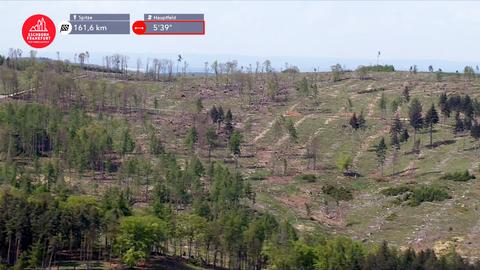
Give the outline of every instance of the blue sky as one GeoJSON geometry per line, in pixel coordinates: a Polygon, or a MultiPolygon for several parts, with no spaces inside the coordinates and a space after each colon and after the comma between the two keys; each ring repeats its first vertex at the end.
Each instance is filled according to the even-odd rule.
{"type": "Polygon", "coordinates": [[[344,62],[350,65],[375,63],[377,50],[382,52],[381,63],[401,63],[419,63],[444,63],[452,69],[457,65],[480,63],[479,37],[480,13],[480,2],[438,1],[335,1],[184,1],[123,1],[117,2],[101,1],[0,1],[0,8],[3,12],[0,20],[0,51],[4,53],[11,47],[18,47],[26,51],[30,50],[21,38],[21,28],[24,20],[32,14],[40,13],[49,16],[57,24],[71,13],[130,13],[132,22],[143,18],[143,13],[204,13],[206,21],[206,36],[112,36],[58,35],[52,45],[39,51],[39,55],[53,55],[57,51],[61,51],[64,58],[71,58],[74,52],[89,50],[93,57],[115,52],[132,54],[132,58],[137,56],[170,57],[180,53],[192,61],[191,66],[199,65],[214,58],[235,58],[245,62],[251,62],[255,59],[273,59],[276,66],[289,62],[309,68],[315,65],[315,59],[324,66],[328,62],[344,62]]]}

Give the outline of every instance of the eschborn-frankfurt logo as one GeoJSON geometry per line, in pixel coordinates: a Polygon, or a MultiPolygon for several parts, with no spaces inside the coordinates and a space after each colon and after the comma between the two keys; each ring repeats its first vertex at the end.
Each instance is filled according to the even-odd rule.
{"type": "Polygon", "coordinates": [[[60,28],[59,30],[60,34],[65,35],[67,35],[71,33],[72,29],[72,24],[68,21],[62,21],[60,24],[60,28]]]}
{"type": "Polygon", "coordinates": [[[22,35],[26,43],[32,47],[37,48],[42,48],[46,47],[52,43],[55,37],[56,31],[55,25],[51,19],[47,16],[41,14],[37,14],[28,18],[24,23],[22,29],[22,35]]]}

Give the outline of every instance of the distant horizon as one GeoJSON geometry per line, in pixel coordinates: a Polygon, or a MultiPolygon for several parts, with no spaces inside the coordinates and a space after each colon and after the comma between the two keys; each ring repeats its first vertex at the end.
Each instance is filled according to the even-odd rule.
{"type": "Polygon", "coordinates": [[[243,64],[254,64],[256,60],[270,59],[278,70],[286,62],[296,65],[303,70],[312,70],[316,66],[326,71],[332,63],[341,62],[352,69],[361,64],[365,65],[376,63],[377,51],[381,52],[380,63],[392,64],[402,70],[416,63],[420,69],[425,69],[431,64],[446,71],[462,70],[464,66],[480,64],[480,51],[475,43],[480,22],[480,2],[462,1],[385,1],[234,1],[124,1],[118,2],[103,1],[0,1],[0,6],[4,10],[15,10],[15,12],[6,12],[2,15],[0,49],[19,48],[25,51],[30,50],[20,34],[23,23],[29,16],[40,13],[48,16],[57,24],[66,19],[73,13],[130,13],[131,23],[143,19],[144,14],[150,12],[179,13],[204,13],[207,33],[203,36],[139,36],[132,33],[127,35],[57,35],[51,45],[39,51],[39,55],[55,55],[55,51],[65,51],[65,58],[72,58],[75,51],[91,51],[94,57],[115,52],[136,56],[140,55],[163,58],[169,58],[182,53],[194,69],[203,68],[203,61],[212,61],[215,57],[222,61],[236,59],[243,64]]]}
{"type": "MultiPolygon", "coordinates": [[[[266,60],[271,60],[273,69],[280,71],[285,69],[285,64],[298,67],[301,72],[311,72],[317,69],[317,71],[324,72],[330,71],[330,67],[336,64],[340,64],[349,70],[354,70],[359,66],[377,65],[376,60],[368,59],[343,59],[331,57],[326,58],[314,57],[313,58],[288,56],[283,57],[277,56],[268,56],[227,55],[222,54],[216,55],[181,54],[184,60],[187,61],[188,66],[187,71],[193,73],[204,73],[204,62],[209,62],[209,66],[215,60],[222,62],[237,60],[239,69],[242,65],[245,69],[251,64],[254,70],[257,61],[261,63],[266,60]]],[[[396,71],[408,71],[410,66],[417,65],[418,71],[428,71],[428,68],[431,64],[436,72],[439,68],[446,72],[458,72],[463,73],[464,66],[472,66],[476,72],[476,66],[480,64],[472,62],[445,60],[417,59],[418,60],[400,59],[383,59],[380,57],[378,65],[393,65],[396,71]]],[[[149,58],[168,59],[174,61],[176,66],[176,58],[178,54],[138,53],[118,53],[129,57],[128,63],[129,69],[136,70],[136,60],[141,58],[142,64],[141,70],[144,70],[146,61],[149,58]]],[[[102,66],[102,57],[116,54],[117,52],[90,52],[89,64],[93,64],[102,66]]],[[[74,55],[81,52],[60,52],[60,59],[73,62],[74,55]]],[[[57,56],[56,52],[51,52],[37,51],[37,57],[43,57],[56,60],[57,56]]],[[[29,51],[23,51],[23,57],[28,57],[29,51]]],[[[7,55],[8,50],[0,54],[7,55]]]]}

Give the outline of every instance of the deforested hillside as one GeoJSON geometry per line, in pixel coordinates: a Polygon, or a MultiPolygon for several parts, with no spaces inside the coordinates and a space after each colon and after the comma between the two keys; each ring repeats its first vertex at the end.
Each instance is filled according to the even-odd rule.
{"type": "Polygon", "coordinates": [[[346,265],[353,269],[381,269],[382,263],[421,265],[429,263],[440,269],[463,267],[479,258],[480,157],[480,82],[472,67],[467,67],[460,73],[445,73],[441,71],[419,72],[415,66],[409,71],[396,71],[393,66],[362,66],[353,71],[344,70],[341,65],[332,66],[331,72],[301,72],[293,66],[281,71],[273,70],[269,61],[256,68],[239,67],[235,61],[206,63],[206,74],[175,71],[173,61],[153,58],[145,71],[130,71],[124,66],[101,67],[84,63],[76,64],[32,57],[0,58],[0,261],[2,265],[26,268],[76,265],[80,267],[135,267],[183,269],[211,268],[220,269],[329,269],[333,265],[346,265]],[[339,261],[330,261],[340,249],[353,253],[339,261]]]}

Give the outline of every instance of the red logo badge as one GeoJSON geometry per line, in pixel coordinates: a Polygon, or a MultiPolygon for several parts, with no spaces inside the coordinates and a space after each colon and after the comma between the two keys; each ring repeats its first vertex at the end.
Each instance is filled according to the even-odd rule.
{"type": "Polygon", "coordinates": [[[46,47],[51,44],[55,37],[56,33],[56,29],[54,24],[52,20],[48,17],[39,13],[28,18],[24,23],[22,29],[22,34],[24,39],[26,43],[32,47],[37,48],[42,48],[46,47]]]}

